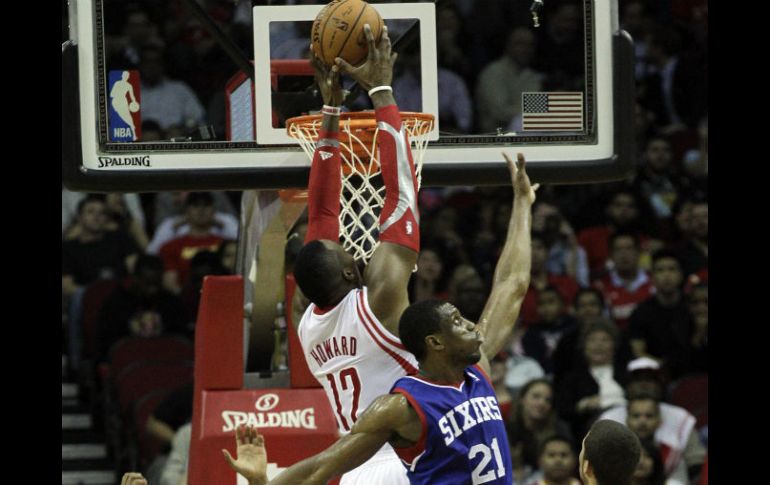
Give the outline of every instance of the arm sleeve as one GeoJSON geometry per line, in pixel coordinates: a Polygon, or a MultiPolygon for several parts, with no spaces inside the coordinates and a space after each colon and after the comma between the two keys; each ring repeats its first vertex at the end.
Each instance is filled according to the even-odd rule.
{"type": "Polygon", "coordinates": [[[339,240],[339,223],[341,180],[339,137],[338,133],[321,130],[312,161],[308,190],[308,226],[305,243],[318,239],[339,240]]]}
{"type": "Polygon", "coordinates": [[[384,204],[380,216],[380,241],[398,244],[418,252],[420,247],[419,230],[419,214],[417,204],[417,187],[416,174],[409,141],[402,125],[400,113],[396,105],[390,105],[376,110],[376,116],[379,132],[379,159],[386,192],[384,204]]]}

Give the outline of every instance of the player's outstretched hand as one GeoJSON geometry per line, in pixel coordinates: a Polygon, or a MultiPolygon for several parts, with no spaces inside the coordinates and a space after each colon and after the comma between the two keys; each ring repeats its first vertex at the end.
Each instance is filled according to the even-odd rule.
{"type": "Polygon", "coordinates": [[[240,426],[235,429],[237,460],[234,460],[228,451],[224,448],[222,451],[225,458],[233,470],[242,475],[249,480],[250,485],[266,485],[268,481],[266,470],[267,466],[267,458],[263,435],[259,434],[257,428],[252,426],[240,426]]]}
{"type": "Polygon", "coordinates": [[[367,60],[360,67],[353,67],[348,62],[338,57],[334,60],[342,72],[349,75],[363,87],[367,91],[375,87],[391,85],[393,72],[393,66],[397,58],[398,54],[391,51],[391,41],[388,35],[387,27],[383,25],[383,32],[379,44],[376,45],[373,33],[369,24],[364,24],[364,30],[368,45],[368,51],[367,60]]]}
{"type": "Polygon", "coordinates": [[[140,473],[132,472],[128,472],[123,475],[121,482],[121,485],[148,485],[147,481],[140,473]]]}
{"type": "Polygon", "coordinates": [[[535,192],[539,188],[539,184],[531,185],[530,181],[525,169],[526,161],[522,153],[517,153],[517,159],[515,163],[506,152],[502,152],[507,163],[511,176],[513,188],[516,199],[522,199],[527,201],[531,204],[535,202],[536,197],[535,192]]]}
{"type": "Polygon", "coordinates": [[[315,73],[315,80],[321,93],[324,103],[329,106],[340,106],[344,100],[344,92],[341,84],[339,72],[339,67],[335,65],[330,67],[317,57],[313,50],[313,46],[311,43],[310,48],[311,54],[310,61],[315,73]]]}

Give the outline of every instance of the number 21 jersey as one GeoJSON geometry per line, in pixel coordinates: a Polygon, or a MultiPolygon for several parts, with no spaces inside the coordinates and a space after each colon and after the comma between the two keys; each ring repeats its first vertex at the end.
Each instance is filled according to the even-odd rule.
{"type": "Polygon", "coordinates": [[[422,421],[423,430],[419,440],[412,448],[394,448],[407,469],[411,485],[476,485],[481,484],[512,485],[512,466],[504,421],[500,411],[494,390],[486,374],[477,366],[466,368],[464,380],[456,385],[437,384],[418,375],[402,377],[394,385],[390,392],[404,394],[422,421]]]}

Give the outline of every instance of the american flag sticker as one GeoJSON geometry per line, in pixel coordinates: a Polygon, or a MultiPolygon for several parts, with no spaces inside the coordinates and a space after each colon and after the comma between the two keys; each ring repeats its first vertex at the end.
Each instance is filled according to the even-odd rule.
{"type": "Polygon", "coordinates": [[[522,97],[522,131],[583,131],[583,92],[523,92],[522,97]]]}

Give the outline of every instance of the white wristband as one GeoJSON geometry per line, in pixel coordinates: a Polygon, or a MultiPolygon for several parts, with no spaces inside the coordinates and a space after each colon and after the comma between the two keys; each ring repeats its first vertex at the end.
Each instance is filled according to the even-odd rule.
{"type": "Polygon", "coordinates": [[[339,116],[341,112],[341,107],[336,107],[332,106],[324,105],[321,110],[322,114],[334,116],[339,116]]]}
{"type": "Polygon", "coordinates": [[[392,92],[393,90],[391,86],[383,85],[381,86],[375,87],[368,91],[368,93],[370,97],[374,94],[381,91],[388,91],[392,92]]]}

